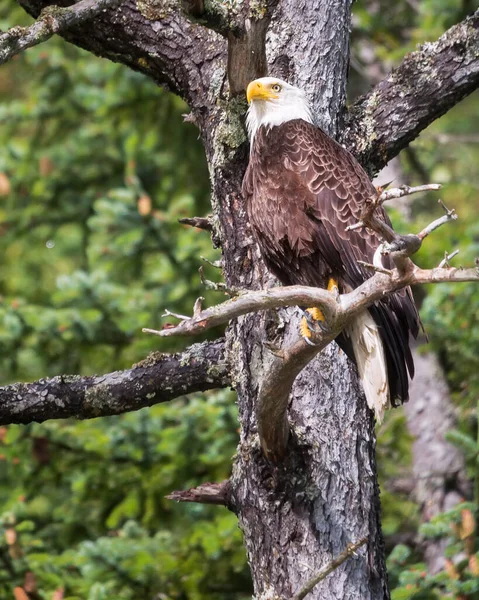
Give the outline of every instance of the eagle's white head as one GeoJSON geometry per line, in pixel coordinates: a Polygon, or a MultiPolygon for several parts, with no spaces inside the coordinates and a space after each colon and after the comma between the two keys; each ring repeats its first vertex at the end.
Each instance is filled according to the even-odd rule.
{"type": "Polygon", "coordinates": [[[274,77],[263,77],[249,83],[246,94],[249,105],[246,124],[251,143],[259,127],[263,125],[270,127],[276,126],[293,119],[302,119],[310,123],[313,122],[312,113],[305,94],[302,90],[274,77]]]}

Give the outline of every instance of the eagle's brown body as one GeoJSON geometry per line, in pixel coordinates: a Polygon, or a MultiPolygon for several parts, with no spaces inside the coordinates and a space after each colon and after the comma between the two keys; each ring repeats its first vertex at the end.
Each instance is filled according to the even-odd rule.
{"type": "MultiPolygon", "coordinates": [[[[300,119],[295,119],[273,127],[259,126],[253,141],[249,165],[243,183],[243,191],[248,203],[249,219],[266,264],[273,274],[285,285],[299,284],[325,288],[331,276],[338,281],[340,292],[356,288],[373,274],[360,265],[357,261],[373,262],[373,256],[380,242],[375,233],[363,228],[346,232],[347,226],[355,224],[359,219],[363,203],[376,192],[367,175],[354,157],[317,127],[300,119]]],[[[412,377],[414,368],[409,345],[409,334],[418,335],[420,322],[410,289],[388,297],[368,309],[379,330],[386,357],[391,403],[395,404],[408,400],[408,373],[412,377]]],[[[353,358],[347,336],[340,335],[337,342],[353,358]]],[[[381,217],[388,221],[385,211],[381,217]]]]}

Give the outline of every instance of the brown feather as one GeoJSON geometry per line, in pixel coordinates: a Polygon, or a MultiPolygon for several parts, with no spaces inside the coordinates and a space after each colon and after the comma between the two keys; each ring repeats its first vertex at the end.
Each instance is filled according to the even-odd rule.
{"type": "MultiPolygon", "coordinates": [[[[376,192],[366,173],[353,156],[318,128],[298,118],[270,128],[260,127],[255,135],[249,164],[243,183],[243,193],[247,200],[249,218],[264,259],[269,269],[285,285],[297,284],[326,287],[330,276],[339,281],[340,291],[357,287],[373,274],[358,263],[358,261],[373,262],[374,253],[380,242],[376,233],[364,228],[347,231],[346,227],[359,221],[363,203],[376,192]]],[[[413,377],[414,367],[409,345],[409,332],[416,338],[420,327],[420,321],[411,291],[407,288],[379,302],[369,310],[379,329],[386,353],[391,399],[392,403],[406,401],[408,397],[408,374],[413,377]]],[[[346,337],[341,335],[337,341],[352,356],[346,337]]],[[[390,223],[387,213],[380,207],[381,218],[390,223]]]]}

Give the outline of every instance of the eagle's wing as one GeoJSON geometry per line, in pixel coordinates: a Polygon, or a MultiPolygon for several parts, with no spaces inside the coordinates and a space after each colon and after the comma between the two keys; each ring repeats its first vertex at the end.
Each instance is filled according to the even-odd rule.
{"type": "MultiPolygon", "coordinates": [[[[330,266],[335,270],[342,271],[353,289],[371,276],[371,272],[359,265],[358,261],[371,262],[380,240],[375,232],[363,228],[347,231],[347,227],[358,222],[365,202],[377,193],[365,172],[353,156],[318,128],[303,121],[296,120],[285,124],[283,133],[284,139],[282,162],[285,172],[284,177],[294,177],[302,187],[306,187],[310,195],[305,200],[305,211],[315,232],[314,240],[318,250],[331,258],[330,266]]],[[[381,217],[389,224],[389,219],[381,206],[381,217]]]]}
{"type": "MultiPolygon", "coordinates": [[[[376,192],[367,175],[353,156],[318,128],[301,120],[292,120],[268,131],[259,131],[257,135],[264,137],[255,141],[262,150],[267,149],[268,155],[249,167],[243,188],[245,196],[249,197],[250,217],[264,256],[275,274],[285,283],[300,283],[310,285],[325,286],[325,268],[341,280],[346,288],[355,288],[374,274],[357,263],[363,261],[371,263],[380,240],[376,233],[364,228],[347,231],[346,228],[359,220],[363,203],[376,192]]],[[[414,368],[409,346],[409,332],[417,336],[421,323],[409,288],[386,298],[368,310],[380,329],[387,355],[390,373],[391,400],[407,399],[408,387],[407,370],[412,377],[414,368]]],[[[381,218],[390,223],[385,211],[380,207],[381,218]]]]}

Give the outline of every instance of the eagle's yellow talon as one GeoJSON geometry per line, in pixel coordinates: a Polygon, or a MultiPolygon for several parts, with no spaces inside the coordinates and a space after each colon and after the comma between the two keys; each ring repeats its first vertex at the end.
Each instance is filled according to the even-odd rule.
{"type": "Polygon", "coordinates": [[[324,322],[325,320],[324,314],[322,313],[321,309],[320,309],[316,307],[312,308],[305,309],[311,316],[315,321],[319,321],[324,322]]]}
{"type": "Polygon", "coordinates": [[[328,282],[327,291],[335,295],[336,299],[339,295],[339,290],[337,281],[333,278],[330,278],[328,282]]]}
{"type": "Polygon", "coordinates": [[[322,332],[327,332],[328,330],[323,312],[316,307],[306,309],[303,313],[306,315],[302,317],[300,324],[300,333],[303,339],[309,344],[314,346],[315,344],[311,340],[313,332],[317,333],[322,332]]]}
{"type": "Polygon", "coordinates": [[[306,317],[302,317],[300,324],[300,333],[302,337],[306,339],[310,339],[312,335],[311,331],[308,324],[306,317]]]}

